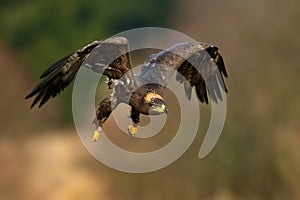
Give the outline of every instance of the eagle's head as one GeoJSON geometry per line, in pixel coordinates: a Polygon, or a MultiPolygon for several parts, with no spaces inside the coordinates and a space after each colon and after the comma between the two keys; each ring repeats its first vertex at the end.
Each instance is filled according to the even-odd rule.
{"type": "Polygon", "coordinates": [[[167,107],[164,100],[163,99],[159,94],[153,93],[149,92],[151,93],[147,93],[144,98],[144,102],[149,108],[149,114],[152,115],[156,115],[164,113],[167,113],[168,111],[167,107]]]}

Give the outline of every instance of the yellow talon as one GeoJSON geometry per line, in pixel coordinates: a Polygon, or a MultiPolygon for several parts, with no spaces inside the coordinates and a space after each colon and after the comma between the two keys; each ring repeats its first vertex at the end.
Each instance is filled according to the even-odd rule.
{"type": "Polygon", "coordinates": [[[94,142],[97,141],[100,135],[100,132],[96,130],[95,129],[93,136],[93,140],[94,142]]]}
{"type": "Polygon", "coordinates": [[[128,131],[130,135],[135,135],[137,132],[137,126],[135,125],[129,125],[128,127],[128,131]]]}

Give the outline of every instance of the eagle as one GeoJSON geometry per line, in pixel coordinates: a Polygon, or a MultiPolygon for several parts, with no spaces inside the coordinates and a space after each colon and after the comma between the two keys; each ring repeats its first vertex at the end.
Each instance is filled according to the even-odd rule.
{"type": "Polygon", "coordinates": [[[128,134],[132,135],[136,134],[141,114],[148,115],[159,115],[168,112],[163,93],[171,76],[176,72],[176,80],[184,85],[184,91],[187,99],[191,99],[192,88],[194,88],[199,101],[208,104],[208,97],[216,103],[222,99],[221,90],[228,92],[223,78],[228,76],[225,67],[224,60],[218,51],[218,47],[214,45],[196,41],[190,42],[178,43],[157,53],[150,55],[142,65],[140,73],[136,74],[132,72],[132,68],[128,40],[124,37],[115,37],[100,41],[95,41],[72,53],[64,57],[53,64],[40,75],[41,81],[27,94],[26,99],[36,96],[31,105],[31,109],[38,103],[40,108],[51,98],[53,98],[63,91],[72,81],[81,66],[84,66],[96,72],[106,76],[108,88],[112,90],[111,94],[103,99],[98,105],[94,122],[95,126],[93,141],[97,140],[102,130],[102,126],[109,117],[113,110],[121,103],[125,103],[130,106],[132,123],[128,127],[128,134]]]}

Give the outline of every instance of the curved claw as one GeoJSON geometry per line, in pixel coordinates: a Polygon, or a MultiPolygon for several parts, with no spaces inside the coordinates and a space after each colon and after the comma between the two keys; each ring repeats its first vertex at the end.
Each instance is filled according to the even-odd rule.
{"type": "Polygon", "coordinates": [[[131,135],[131,136],[136,134],[138,130],[137,129],[137,125],[133,124],[134,125],[129,125],[128,128],[128,134],[131,135]]]}

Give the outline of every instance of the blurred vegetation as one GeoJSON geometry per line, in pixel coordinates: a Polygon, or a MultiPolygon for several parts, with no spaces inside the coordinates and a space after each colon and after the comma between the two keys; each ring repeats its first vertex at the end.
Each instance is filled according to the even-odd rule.
{"type": "MultiPolygon", "coordinates": [[[[208,1],[193,0],[189,1],[120,1],[14,1],[2,0],[0,10],[0,89],[5,95],[1,98],[0,111],[0,129],[1,133],[0,148],[0,199],[182,199],[213,199],[217,200],[242,199],[300,199],[300,134],[299,118],[300,114],[299,62],[300,42],[300,2],[293,0],[280,1],[262,0],[245,1],[227,0],[221,2],[216,0],[208,1]],[[29,102],[24,102],[23,97],[36,81],[39,74],[55,60],[95,39],[102,39],[118,32],[141,26],[163,26],[180,31],[200,41],[217,44],[224,57],[229,76],[226,82],[229,88],[227,114],[225,126],[219,141],[209,156],[202,160],[196,159],[209,117],[209,107],[201,106],[201,128],[194,143],[180,159],[166,168],[152,173],[142,174],[129,174],[118,172],[104,166],[94,159],[82,147],[74,129],[61,130],[56,124],[65,124],[60,113],[61,108],[67,108],[65,112],[71,118],[70,109],[71,105],[71,87],[56,100],[49,103],[42,110],[29,112],[29,102]],[[63,104],[56,103],[65,98],[63,104]]],[[[127,138],[123,146],[129,145],[143,146],[140,141],[133,141],[127,138]]],[[[116,128],[109,120],[107,127],[114,132],[116,128]]],[[[125,137],[111,136],[122,144],[125,137]]]]}

